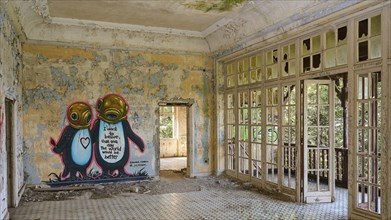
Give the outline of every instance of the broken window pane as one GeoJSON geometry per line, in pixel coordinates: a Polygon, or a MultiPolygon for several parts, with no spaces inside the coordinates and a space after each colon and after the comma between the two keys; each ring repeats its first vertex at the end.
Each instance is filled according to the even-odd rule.
{"type": "Polygon", "coordinates": [[[333,29],[332,31],[328,31],[326,34],[326,49],[327,49],[335,47],[335,33],[333,29]]]}
{"type": "Polygon", "coordinates": [[[315,70],[320,68],[321,60],[321,54],[315,54],[317,55],[313,55],[313,64],[312,66],[314,69],[315,70]]]}
{"type": "Polygon", "coordinates": [[[310,43],[310,39],[305,39],[307,40],[303,40],[303,50],[302,48],[303,52],[302,50],[303,55],[308,55],[310,52],[311,48],[310,43]]]}
{"type": "Polygon", "coordinates": [[[283,56],[282,60],[286,61],[287,60],[289,59],[289,47],[288,46],[284,46],[283,49],[283,56]]]}
{"type": "Polygon", "coordinates": [[[319,34],[318,36],[312,37],[312,52],[319,52],[321,47],[320,36],[319,34]]]}
{"type": "Polygon", "coordinates": [[[283,65],[283,69],[282,67],[283,71],[281,72],[283,72],[283,76],[288,76],[289,74],[289,62],[284,62],[283,65]]]}
{"type": "Polygon", "coordinates": [[[345,26],[338,29],[338,45],[342,45],[347,43],[347,27],[345,26]]]}
{"type": "Polygon", "coordinates": [[[381,15],[377,15],[379,16],[372,17],[371,20],[371,36],[376,36],[381,34],[381,15]]]}
{"type": "Polygon", "coordinates": [[[358,27],[359,25],[358,30],[359,28],[358,33],[358,37],[359,39],[366,38],[368,35],[368,19],[367,19],[360,21],[358,27]]]}
{"type": "Polygon", "coordinates": [[[278,61],[278,50],[276,49],[274,50],[273,51],[273,63],[277,63],[278,61]]]}
{"type": "Polygon", "coordinates": [[[381,57],[381,38],[379,37],[375,37],[377,38],[373,38],[370,40],[371,44],[370,52],[370,56],[373,60],[373,58],[377,58],[381,57]]]}
{"type": "Polygon", "coordinates": [[[307,72],[310,71],[310,57],[304,57],[303,60],[303,72],[307,72]]]}
{"type": "Polygon", "coordinates": [[[359,55],[358,60],[360,61],[364,61],[368,59],[368,41],[363,41],[365,42],[360,42],[358,46],[358,57],[359,55]]]}

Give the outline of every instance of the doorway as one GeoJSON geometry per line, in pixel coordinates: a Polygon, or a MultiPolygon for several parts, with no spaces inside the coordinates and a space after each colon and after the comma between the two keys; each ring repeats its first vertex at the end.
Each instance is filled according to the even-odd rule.
{"type": "Polygon", "coordinates": [[[159,106],[159,145],[160,171],[164,170],[179,171],[187,174],[188,160],[188,107],[183,105],[173,104],[168,104],[164,106],[159,106]]]}
{"type": "Polygon", "coordinates": [[[347,134],[348,130],[347,123],[347,74],[340,74],[311,80],[304,80],[303,85],[302,111],[303,113],[302,125],[303,123],[302,138],[303,155],[302,176],[303,186],[301,190],[302,194],[302,201],[308,203],[331,202],[337,199],[347,200],[347,175],[348,163],[347,134]]]}
{"type": "Polygon", "coordinates": [[[6,182],[7,188],[7,201],[8,207],[14,207],[14,194],[15,190],[14,185],[14,165],[13,167],[14,161],[14,122],[13,124],[14,118],[14,101],[11,100],[6,98],[5,101],[5,134],[7,158],[7,175],[6,179],[7,183],[6,182]]]}

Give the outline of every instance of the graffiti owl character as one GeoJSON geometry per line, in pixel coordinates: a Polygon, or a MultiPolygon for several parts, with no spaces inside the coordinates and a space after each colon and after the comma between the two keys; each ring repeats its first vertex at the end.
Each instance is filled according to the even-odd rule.
{"type": "Polygon", "coordinates": [[[63,130],[57,143],[52,137],[50,140],[50,144],[54,153],[59,154],[64,165],[64,170],[60,176],[61,180],[65,180],[71,177],[76,177],[83,180],[83,175],[87,175],[86,171],[92,159],[92,147],[90,129],[92,114],[91,107],[87,104],[83,102],[75,102],[68,107],[67,112],[67,119],[69,123],[63,130]]]}
{"type": "Polygon", "coordinates": [[[95,158],[103,173],[113,177],[115,177],[123,174],[130,175],[126,170],[125,166],[129,160],[130,156],[130,146],[129,140],[135,144],[142,153],[146,149],[143,140],[137,135],[133,131],[127,119],[128,106],[125,100],[121,96],[114,94],[109,94],[98,100],[96,105],[97,111],[97,118],[93,125],[92,132],[95,158]]]}

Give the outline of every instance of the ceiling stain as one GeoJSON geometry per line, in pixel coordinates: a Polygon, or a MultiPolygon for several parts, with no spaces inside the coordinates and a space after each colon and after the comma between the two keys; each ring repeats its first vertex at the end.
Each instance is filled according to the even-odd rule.
{"type": "Polygon", "coordinates": [[[229,11],[233,8],[240,5],[248,0],[219,0],[211,1],[205,0],[201,0],[199,1],[194,2],[196,3],[191,3],[185,4],[186,7],[206,12],[213,11],[222,12],[229,11]]]}

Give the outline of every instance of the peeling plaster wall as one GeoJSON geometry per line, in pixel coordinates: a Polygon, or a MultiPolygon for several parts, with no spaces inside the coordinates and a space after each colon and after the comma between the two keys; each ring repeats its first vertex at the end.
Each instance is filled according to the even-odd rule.
{"type": "Polygon", "coordinates": [[[23,48],[24,56],[24,67],[22,80],[23,92],[23,101],[24,139],[26,151],[25,162],[28,183],[36,184],[49,179],[48,174],[62,172],[62,164],[58,156],[51,152],[49,142],[50,137],[56,138],[67,123],[65,114],[67,106],[75,101],[86,101],[93,107],[94,116],[96,116],[95,104],[97,99],[109,93],[116,93],[122,95],[129,104],[128,120],[132,128],[144,141],[147,150],[142,154],[131,149],[131,161],[134,157],[149,161],[146,170],[150,176],[158,175],[157,167],[159,114],[158,101],[165,100],[188,99],[193,100],[195,128],[194,132],[195,142],[195,173],[211,173],[211,166],[210,160],[211,156],[210,145],[213,136],[209,132],[212,125],[211,117],[213,108],[212,65],[210,57],[202,55],[137,52],[128,50],[108,49],[89,49],[59,46],[25,44],[23,48]]]}
{"type": "Polygon", "coordinates": [[[21,111],[22,107],[21,96],[21,87],[19,81],[22,69],[21,60],[22,60],[21,51],[21,44],[13,28],[9,19],[1,6],[0,9],[0,90],[0,219],[3,219],[7,213],[7,208],[9,205],[16,206],[19,200],[21,195],[18,193],[23,186],[24,182],[23,163],[23,158],[22,120],[21,121],[22,115],[21,111]],[[7,199],[7,188],[12,187],[7,185],[7,165],[9,162],[7,158],[6,137],[5,129],[6,131],[5,98],[12,100],[14,103],[13,116],[13,122],[14,126],[13,131],[13,148],[11,153],[13,158],[12,163],[13,175],[12,186],[14,189],[12,204],[8,204],[7,199]]]}

